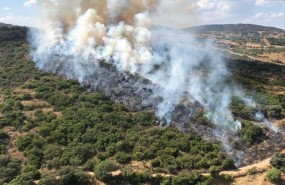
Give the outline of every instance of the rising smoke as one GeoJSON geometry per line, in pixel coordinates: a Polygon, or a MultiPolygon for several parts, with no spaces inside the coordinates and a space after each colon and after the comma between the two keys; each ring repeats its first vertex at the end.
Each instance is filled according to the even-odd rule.
{"type": "MultiPolygon", "coordinates": [[[[34,48],[31,55],[37,66],[42,69],[63,75],[69,78],[76,79],[81,83],[86,83],[86,80],[92,78],[95,72],[100,70],[99,65],[101,61],[112,64],[122,73],[137,75],[150,81],[153,85],[152,91],[153,95],[148,98],[160,97],[159,103],[154,105],[157,117],[171,124],[174,110],[184,100],[197,102],[204,108],[206,115],[218,129],[217,135],[223,136],[225,132],[236,132],[241,126],[240,122],[234,119],[229,108],[232,97],[240,95],[241,91],[229,84],[228,79],[230,75],[223,60],[213,48],[210,42],[199,42],[192,36],[173,29],[165,29],[152,26],[152,21],[161,19],[169,15],[167,10],[171,10],[171,15],[173,15],[174,4],[183,1],[161,0],[144,0],[140,1],[134,0],[42,0],[40,3],[43,8],[45,20],[42,29],[33,33],[31,43],[34,48]]],[[[91,86],[97,86],[94,80],[91,86]]],[[[104,91],[108,91],[107,85],[104,91]]]]}

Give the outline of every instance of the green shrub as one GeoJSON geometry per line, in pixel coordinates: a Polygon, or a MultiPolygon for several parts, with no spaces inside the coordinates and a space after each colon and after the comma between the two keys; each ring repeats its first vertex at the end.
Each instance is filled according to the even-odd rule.
{"type": "Polygon", "coordinates": [[[41,166],[42,160],[44,155],[42,150],[39,148],[35,147],[29,150],[27,150],[24,152],[25,156],[29,159],[28,160],[27,164],[37,166],[35,167],[40,168],[41,166]]]}
{"type": "Polygon", "coordinates": [[[210,174],[214,177],[219,176],[220,171],[221,173],[221,168],[217,166],[211,166],[209,170],[210,174]]]}
{"type": "Polygon", "coordinates": [[[97,163],[93,160],[92,159],[88,160],[85,164],[84,163],[83,170],[89,171],[93,171],[94,168],[96,164],[97,163]]]}
{"type": "Polygon", "coordinates": [[[105,180],[104,181],[111,177],[111,172],[112,172],[118,169],[117,165],[113,162],[108,160],[102,162],[97,165],[96,166],[94,170],[96,177],[101,180],[105,180]]]}
{"type": "Polygon", "coordinates": [[[5,154],[7,151],[7,146],[9,142],[10,137],[4,130],[0,130],[0,155],[3,154],[5,154]]]}
{"type": "Polygon", "coordinates": [[[39,184],[40,185],[58,185],[59,183],[55,176],[47,175],[42,175],[44,176],[40,179],[39,184]]]}
{"type": "Polygon", "coordinates": [[[21,174],[29,174],[29,175],[33,180],[37,180],[40,179],[41,175],[36,166],[32,165],[27,165],[22,169],[21,174]]]}
{"type": "Polygon", "coordinates": [[[277,118],[281,117],[282,113],[282,106],[278,105],[272,105],[267,107],[267,112],[270,117],[277,118]]]}
{"type": "Polygon", "coordinates": [[[254,167],[250,169],[249,168],[248,173],[250,175],[254,175],[258,173],[258,169],[255,167],[254,167]]]}
{"type": "Polygon", "coordinates": [[[142,172],[135,172],[132,177],[132,182],[134,182],[136,184],[144,183],[150,180],[151,175],[149,170],[145,170],[142,172]]]}
{"type": "Polygon", "coordinates": [[[275,168],[272,169],[271,168],[268,172],[267,170],[266,177],[270,182],[274,183],[278,183],[281,179],[281,171],[275,168]]]}
{"type": "Polygon", "coordinates": [[[108,159],[110,157],[109,153],[105,152],[100,152],[99,154],[98,152],[97,158],[103,161],[104,160],[108,159]]]}
{"type": "Polygon", "coordinates": [[[234,181],[234,177],[230,175],[226,174],[221,174],[220,177],[226,181],[229,182],[233,182],[234,181]]]}
{"type": "Polygon", "coordinates": [[[5,113],[3,117],[0,118],[0,126],[4,126],[8,125],[13,126],[17,128],[19,128],[23,127],[24,123],[25,119],[26,121],[26,116],[20,111],[12,111],[5,113]]]}
{"type": "Polygon", "coordinates": [[[271,160],[270,163],[272,166],[280,170],[284,173],[285,173],[285,154],[281,153],[278,153],[274,155],[271,160]]]}
{"type": "Polygon", "coordinates": [[[52,159],[61,157],[63,150],[62,152],[62,147],[58,145],[50,144],[46,145],[44,147],[44,159],[48,160],[52,160],[52,159]]]}
{"type": "Polygon", "coordinates": [[[9,139],[10,137],[9,136],[4,130],[0,130],[0,138],[2,142],[3,142],[9,139]]]}
{"type": "Polygon", "coordinates": [[[6,155],[0,155],[0,184],[8,183],[9,182],[14,178],[19,175],[21,168],[21,164],[19,160],[13,159],[6,155]]]}
{"type": "Polygon", "coordinates": [[[29,150],[35,147],[41,148],[43,144],[43,143],[42,139],[39,136],[31,134],[29,135],[27,135],[19,137],[16,142],[16,147],[21,151],[29,150]]]}
{"type": "Polygon", "coordinates": [[[225,170],[231,170],[236,168],[236,167],[233,160],[229,158],[226,158],[222,163],[222,169],[225,170]]]}
{"type": "Polygon", "coordinates": [[[118,163],[124,164],[129,163],[131,159],[130,155],[123,152],[118,152],[117,154],[116,152],[115,159],[116,159],[118,163]]]}
{"type": "Polygon", "coordinates": [[[152,167],[160,167],[161,165],[160,161],[158,160],[160,159],[153,159],[151,162],[152,167]]]}
{"type": "Polygon", "coordinates": [[[176,163],[175,157],[172,156],[167,154],[163,154],[159,156],[160,160],[161,160],[163,165],[166,166],[171,165],[175,165],[176,163]]]}
{"type": "Polygon", "coordinates": [[[34,182],[34,181],[30,173],[24,173],[18,176],[9,183],[9,185],[37,185],[34,182]]]}
{"type": "Polygon", "coordinates": [[[193,171],[195,172],[184,173],[180,173],[176,176],[174,177],[172,181],[172,185],[196,185],[200,183],[201,183],[206,180],[201,173],[197,172],[193,171]]]}
{"type": "Polygon", "coordinates": [[[253,142],[258,142],[261,136],[263,136],[263,132],[261,128],[248,121],[244,121],[243,120],[242,125],[241,133],[243,141],[247,142],[251,144],[255,143],[253,142]]]}
{"type": "Polygon", "coordinates": [[[60,179],[60,184],[63,185],[87,185],[91,184],[89,176],[84,172],[79,169],[73,167],[67,166],[60,169],[59,173],[60,179]]]}
{"type": "Polygon", "coordinates": [[[132,177],[134,173],[133,169],[130,167],[126,167],[121,169],[121,173],[123,180],[131,180],[132,177]]]}
{"type": "Polygon", "coordinates": [[[26,93],[24,93],[21,98],[23,100],[31,100],[32,98],[32,96],[30,94],[26,93]]]}

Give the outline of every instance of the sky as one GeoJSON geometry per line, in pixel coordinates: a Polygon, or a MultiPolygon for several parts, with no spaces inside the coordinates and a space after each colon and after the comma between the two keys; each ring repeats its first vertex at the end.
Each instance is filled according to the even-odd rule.
{"type": "MultiPolygon", "coordinates": [[[[167,18],[159,16],[155,18],[155,23],[176,27],[187,27],[195,25],[212,24],[227,24],[246,23],[263,25],[268,26],[272,26],[285,29],[285,0],[174,0],[170,1],[178,6],[172,9],[167,18]],[[180,11],[175,12],[172,10],[178,10],[180,11]],[[184,19],[180,19],[182,15],[184,19]]],[[[44,22],[42,18],[42,9],[37,0],[0,0],[0,22],[18,25],[40,27],[44,22]]],[[[166,2],[170,0],[161,0],[162,4],[166,2]]]]}

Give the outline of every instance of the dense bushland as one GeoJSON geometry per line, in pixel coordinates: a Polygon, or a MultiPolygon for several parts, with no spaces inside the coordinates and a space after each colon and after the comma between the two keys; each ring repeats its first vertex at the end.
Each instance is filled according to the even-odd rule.
{"type": "MultiPolygon", "coordinates": [[[[193,134],[179,132],[175,127],[162,128],[157,125],[155,115],[150,112],[132,112],[122,105],[114,102],[99,92],[89,92],[75,81],[70,80],[37,70],[28,56],[28,45],[21,34],[25,34],[25,28],[0,28],[4,36],[0,38],[0,153],[0,183],[6,183],[14,185],[34,184],[37,179],[41,185],[54,184],[88,184],[96,178],[111,184],[123,184],[127,182],[138,184],[147,182],[153,184],[213,184],[213,177],[221,170],[227,170],[235,168],[233,161],[222,151],[219,143],[212,143],[205,141],[193,134]],[[24,156],[20,162],[13,152],[8,152],[9,146],[24,156]],[[133,163],[138,163],[143,169],[135,170],[133,163]],[[211,172],[212,176],[208,177],[202,176],[203,172],[211,172]],[[14,135],[8,133],[18,133],[17,138],[10,138],[14,135]],[[111,174],[116,170],[121,171],[116,175],[111,174]],[[94,171],[95,178],[89,174],[94,171]],[[13,35],[9,37],[4,34],[13,35]]],[[[285,96],[268,91],[266,87],[270,85],[285,86],[283,76],[279,75],[284,72],[284,68],[273,66],[265,66],[252,63],[248,64],[241,61],[240,65],[229,63],[234,73],[233,78],[249,90],[248,95],[254,97],[261,107],[261,111],[268,117],[278,118],[282,116],[282,111],[285,107],[285,96]]],[[[231,108],[235,117],[243,119],[241,134],[242,141],[249,145],[254,144],[263,133],[262,129],[252,123],[256,110],[250,108],[237,98],[233,98],[231,108]]],[[[212,126],[205,116],[202,109],[194,115],[194,121],[208,126],[212,126]]]]}

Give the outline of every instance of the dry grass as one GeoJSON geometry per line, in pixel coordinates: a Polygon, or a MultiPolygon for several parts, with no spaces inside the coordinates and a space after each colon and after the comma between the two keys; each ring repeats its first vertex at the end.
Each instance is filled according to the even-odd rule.
{"type": "Polygon", "coordinates": [[[227,45],[240,46],[240,43],[228,40],[219,40],[218,43],[222,43],[227,45]]]}
{"type": "MultiPolygon", "coordinates": [[[[234,185],[274,185],[266,179],[266,172],[273,167],[270,164],[271,157],[261,162],[246,166],[241,168],[237,170],[231,171],[225,171],[220,173],[232,176],[234,179],[234,185]],[[255,173],[254,174],[250,174],[249,172],[251,169],[255,169],[255,173]]],[[[285,174],[283,174],[282,179],[284,182],[285,180],[285,174]]],[[[285,152],[285,150],[281,151],[284,152],[285,152]]]]}
{"type": "Polygon", "coordinates": [[[57,117],[58,118],[62,116],[62,113],[60,112],[53,111],[55,110],[52,108],[44,108],[40,110],[44,111],[42,112],[46,114],[49,112],[53,112],[57,117]]]}
{"type": "Polygon", "coordinates": [[[21,101],[21,104],[25,107],[29,107],[33,106],[38,107],[51,107],[51,105],[47,102],[42,100],[34,99],[33,100],[21,101]]]}
{"type": "Polygon", "coordinates": [[[16,147],[16,142],[18,138],[27,134],[28,133],[23,133],[16,130],[12,127],[4,127],[4,131],[10,136],[10,141],[8,147],[8,155],[21,161],[22,163],[23,164],[26,160],[26,158],[23,153],[17,150],[16,147]]]}
{"type": "Polygon", "coordinates": [[[4,98],[0,93],[0,103],[4,103],[4,98]]]}
{"type": "Polygon", "coordinates": [[[268,60],[272,62],[277,61],[279,61],[283,63],[284,65],[285,63],[285,57],[284,53],[277,52],[275,53],[264,53],[258,56],[268,60]]]}
{"type": "Polygon", "coordinates": [[[263,38],[263,41],[266,46],[270,47],[271,45],[271,44],[267,38],[263,38]]]}
{"type": "Polygon", "coordinates": [[[259,43],[255,43],[249,42],[247,43],[246,44],[246,48],[260,48],[263,46],[259,43]]]}
{"type": "Polygon", "coordinates": [[[35,94],[35,91],[31,89],[24,89],[20,87],[18,87],[14,89],[13,93],[16,95],[22,95],[26,93],[31,95],[32,96],[36,95],[35,94]]]}
{"type": "Polygon", "coordinates": [[[257,163],[240,168],[236,170],[228,171],[221,172],[221,174],[225,175],[229,175],[233,177],[242,177],[247,175],[250,170],[255,168],[257,172],[262,172],[267,170],[271,168],[270,162],[271,158],[272,157],[265,159],[265,160],[258,163],[257,163]]]}
{"type": "Polygon", "coordinates": [[[145,168],[144,164],[142,163],[144,162],[136,161],[131,161],[131,164],[130,164],[132,168],[134,171],[135,172],[143,172],[145,168]]]}
{"type": "Polygon", "coordinates": [[[265,88],[267,92],[271,92],[272,94],[283,95],[285,94],[285,87],[281,86],[273,85],[275,86],[268,85],[264,85],[263,88],[265,88]]]}
{"type": "Polygon", "coordinates": [[[267,181],[265,175],[265,173],[259,173],[261,174],[249,175],[237,178],[235,180],[233,184],[236,185],[273,185],[273,184],[267,181]]]}

